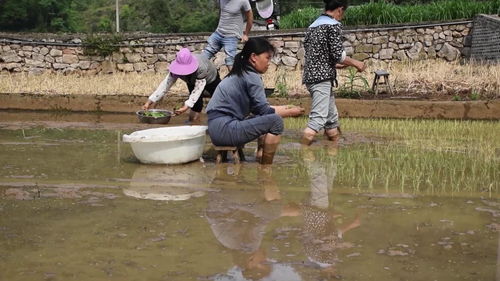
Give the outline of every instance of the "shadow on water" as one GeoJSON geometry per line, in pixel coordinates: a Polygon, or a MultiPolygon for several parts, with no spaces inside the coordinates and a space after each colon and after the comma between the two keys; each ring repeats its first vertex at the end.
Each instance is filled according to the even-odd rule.
{"type": "MultiPolygon", "coordinates": [[[[421,152],[404,150],[400,147],[373,143],[364,135],[356,142],[357,132],[346,132],[346,140],[338,147],[321,141],[309,148],[303,148],[294,141],[297,132],[286,132],[292,138],[282,145],[273,166],[256,165],[252,155],[254,147],[250,145],[244,150],[250,160],[239,165],[228,163],[216,165],[209,144],[204,155],[205,160],[182,165],[142,165],[137,162],[128,146],[121,144],[120,137],[127,129],[92,130],[30,127],[0,130],[0,270],[0,280],[318,280],[493,280],[500,277],[498,273],[500,204],[497,187],[455,190],[452,182],[436,182],[436,176],[429,174],[428,181],[415,188],[411,170],[428,173],[427,167],[419,162],[423,159],[434,165],[436,160],[449,166],[466,156],[436,152],[421,152]],[[406,183],[398,181],[401,177],[384,175],[389,170],[409,174],[406,183]]],[[[496,180],[490,171],[499,165],[497,160],[483,164],[482,177],[466,173],[459,183],[479,186],[496,180]]],[[[442,169],[441,178],[449,178],[442,169]]]]}

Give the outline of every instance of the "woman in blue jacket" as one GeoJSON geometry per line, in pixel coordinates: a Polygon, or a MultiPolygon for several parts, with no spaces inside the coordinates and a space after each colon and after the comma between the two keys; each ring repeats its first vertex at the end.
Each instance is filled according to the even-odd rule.
{"type": "Polygon", "coordinates": [[[303,112],[303,108],[295,107],[289,108],[285,106],[270,106],[266,98],[261,74],[266,73],[275,48],[266,40],[262,38],[251,38],[245,44],[241,52],[236,55],[234,64],[232,69],[225,79],[218,85],[206,108],[208,119],[208,132],[214,145],[221,146],[242,146],[247,143],[258,138],[258,148],[256,158],[262,164],[272,164],[284,127],[282,116],[294,116],[299,115],[303,112]]]}

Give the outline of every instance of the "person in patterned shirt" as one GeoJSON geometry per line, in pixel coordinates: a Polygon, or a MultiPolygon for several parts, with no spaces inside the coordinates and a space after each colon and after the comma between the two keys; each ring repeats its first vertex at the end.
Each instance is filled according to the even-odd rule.
{"type": "Polygon", "coordinates": [[[175,110],[175,114],[179,115],[190,109],[189,121],[199,121],[201,112],[203,107],[203,92],[205,91],[211,96],[214,92],[217,86],[221,81],[219,74],[214,64],[202,54],[192,54],[187,48],[183,48],[177,53],[176,58],[169,66],[169,72],[165,79],[160,84],[157,88],[149,97],[147,101],[142,108],[146,110],[154,106],[165,95],[178,79],[183,80],[187,85],[190,93],[189,97],[181,108],[175,110]]]}
{"type": "Polygon", "coordinates": [[[348,5],[347,0],[324,0],[325,6],[325,12],[314,21],[307,29],[304,40],[305,56],[305,61],[303,75],[303,82],[308,90],[312,98],[311,109],[307,126],[303,131],[302,144],[306,145],[310,145],[319,131],[324,130],[325,134],[329,140],[338,141],[340,134],[340,124],[333,89],[336,79],[336,68],[342,68],[348,66],[355,67],[359,72],[363,71],[366,67],[364,63],[347,56],[342,44],[342,26],[340,22],[348,5]]]}

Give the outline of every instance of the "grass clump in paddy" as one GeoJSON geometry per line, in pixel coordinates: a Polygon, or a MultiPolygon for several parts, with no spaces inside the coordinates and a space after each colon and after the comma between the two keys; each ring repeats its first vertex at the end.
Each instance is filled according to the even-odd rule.
{"type": "MultiPolygon", "coordinates": [[[[496,196],[499,190],[500,172],[500,123],[485,121],[406,120],[374,119],[357,119],[343,118],[342,122],[344,138],[336,156],[331,156],[326,149],[316,147],[316,158],[329,166],[333,160],[336,165],[335,186],[360,192],[380,191],[401,193],[448,194],[480,194],[480,196],[496,196]],[[371,141],[356,141],[358,134],[371,141]]],[[[296,130],[305,126],[306,118],[286,119],[285,124],[287,129],[296,130]]],[[[296,157],[301,157],[299,153],[296,157]]]]}

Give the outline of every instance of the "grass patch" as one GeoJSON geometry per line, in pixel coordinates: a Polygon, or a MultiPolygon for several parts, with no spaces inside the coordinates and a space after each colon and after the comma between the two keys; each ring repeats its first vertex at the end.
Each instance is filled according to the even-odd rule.
{"type": "MultiPolygon", "coordinates": [[[[343,20],[343,24],[349,26],[383,24],[412,23],[426,21],[442,21],[458,19],[469,19],[481,13],[486,14],[496,14],[500,13],[500,0],[473,1],[465,0],[442,0],[423,4],[408,4],[398,5],[384,1],[378,1],[356,6],[353,6],[348,9],[343,20]]],[[[323,8],[304,7],[306,8],[296,10],[282,17],[281,24],[281,28],[285,29],[296,28],[306,28],[323,12],[323,8]]]]}
{"type": "MultiPolygon", "coordinates": [[[[500,147],[497,140],[500,139],[500,122],[476,121],[415,120],[364,119],[343,118],[342,121],[345,140],[335,157],[327,149],[319,148],[315,151],[317,161],[321,161],[326,166],[332,165],[333,160],[336,164],[336,174],[335,185],[355,189],[362,193],[372,190],[391,192],[436,194],[437,193],[479,193],[491,196],[499,191],[500,175],[500,147]],[[360,134],[365,141],[356,140],[360,134]]],[[[306,118],[285,119],[286,129],[297,130],[306,126],[306,118]]],[[[296,154],[296,158],[303,159],[302,155],[296,154]]]]}

